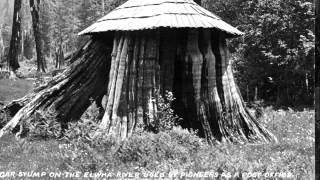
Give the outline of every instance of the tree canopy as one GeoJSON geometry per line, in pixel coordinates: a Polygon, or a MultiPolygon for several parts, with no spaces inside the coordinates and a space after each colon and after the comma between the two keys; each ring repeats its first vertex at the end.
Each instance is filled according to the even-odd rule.
{"type": "Polygon", "coordinates": [[[207,7],[219,15],[228,22],[237,27],[245,33],[243,37],[231,41],[230,46],[233,46],[234,58],[234,69],[237,71],[236,76],[242,92],[246,97],[247,85],[249,88],[249,97],[244,98],[253,100],[254,96],[254,88],[259,88],[258,97],[267,101],[275,102],[280,105],[312,104],[314,75],[313,61],[314,45],[314,22],[313,1],[309,0],[296,1],[286,0],[228,0],[226,1],[215,1],[215,3],[208,1],[204,2],[207,7]]]}

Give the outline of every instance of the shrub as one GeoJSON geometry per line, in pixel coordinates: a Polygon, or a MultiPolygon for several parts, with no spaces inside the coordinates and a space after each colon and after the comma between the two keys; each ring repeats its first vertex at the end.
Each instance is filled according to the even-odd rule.
{"type": "MultiPolygon", "coordinates": [[[[121,169],[126,170],[127,167],[136,167],[141,170],[156,170],[158,169],[169,170],[184,162],[190,161],[190,154],[196,153],[201,147],[206,145],[195,133],[191,133],[180,128],[173,128],[172,130],[155,134],[150,132],[135,133],[125,141],[121,142],[118,141],[114,138],[101,135],[94,137],[87,135],[75,136],[79,138],[68,139],[68,145],[61,148],[61,155],[68,166],[81,171],[89,171],[96,172],[100,170],[117,170],[121,169]]],[[[77,124],[77,126],[89,126],[83,123],[81,124],[77,124]]],[[[87,130],[91,128],[83,128],[87,130]]]]}
{"type": "Polygon", "coordinates": [[[68,123],[68,128],[64,134],[64,138],[69,141],[78,140],[80,139],[83,140],[91,141],[92,139],[91,135],[92,136],[98,129],[99,124],[97,123],[99,115],[99,108],[94,104],[96,103],[92,103],[92,104],[82,116],[79,121],[73,122],[68,123]]]}
{"type": "Polygon", "coordinates": [[[153,115],[147,114],[150,123],[149,127],[146,128],[148,129],[152,129],[155,133],[162,131],[170,130],[175,126],[176,126],[181,119],[175,114],[173,109],[172,108],[172,103],[175,99],[172,92],[166,91],[165,92],[164,97],[160,94],[158,90],[156,92],[156,97],[152,100],[157,102],[157,111],[155,119],[150,117],[153,115]]]}
{"type": "Polygon", "coordinates": [[[107,162],[109,157],[111,159],[115,148],[117,147],[117,143],[116,139],[105,135],[103,132],[99,132],[99,125],[98,121],[99,113],[99,108],[93,103],[83,115],[79,121],[70,123],[68,129],[64,133],[63,141],[67,144],[60,148],[60,153],[64,160],[63,163],[70,167],[78,169],[84,172],[95,172],[105,167],[105,162],[107,162]]]}
{"type": "Polygon", "coordinates": [[[30,118],[24,123],[20,127],[24,129],[20,129],[21,132],[25,130],[27,130],[28,131],[24,133],[28,133],[30,138],[33,139],[40,139],[57,138],[61,137],[62,133],[62,129],[60,123],[56,121],[54,113],[52,113],[48,112],[44,113],[40,111],[36,111],[32,117],[30,118]]]}

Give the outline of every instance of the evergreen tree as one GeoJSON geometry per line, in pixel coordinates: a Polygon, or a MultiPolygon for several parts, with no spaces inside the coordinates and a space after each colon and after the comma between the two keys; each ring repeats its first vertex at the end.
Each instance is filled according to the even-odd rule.
{"type": "Polygon", "coordinates": [[[39,16],[40,10],[40,0],[30,0],[30,7],[32,18],[33,31],[34,33],[36,47],[37,61],[37,71],[40,72],[40,71],[45,72],[46,70],[46,66],[45,59],[43,53],[43,42],[41,34],[42,34],[41,30],[40,29],[40,14],[39,16]]]}
{"type": "Polygon", "coordinates": [[[7,61],[8,61],[9,66],[10,70],[14,71],[15,72],[20,66],[18,60],[19,55],[18,52],[20,46],[21,40],[21,12],[22,0],[15,0],[14,3],[14,10],[13,21],[11,38],[10,45],[9,53],[7,61]]]}

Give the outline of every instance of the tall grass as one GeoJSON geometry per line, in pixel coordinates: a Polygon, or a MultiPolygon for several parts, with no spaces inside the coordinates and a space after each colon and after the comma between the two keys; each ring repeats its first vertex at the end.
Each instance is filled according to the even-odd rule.
{"type": "MultiPolygon", "coordinates": [[[[171,130],[161,132],[156,134],[147,132],[136,134],[123,143],[117,144],[114,141],[101,139],[97,142],[93,144],[88,144],[90,148],[74,143],[66,148],[61,149],[64,155],[64,159],[68,166],[81,171],[87,171],[98,172],[99,170],[124,171],[140,171],[138,172],[151,171],[156,172],[158,171],[167,173],[174,169],[180,172],[188,172],[211,171],[233,175],[249,173],[282,173],[286,173],[281,175],[277,174],[277,177],[292,177],[289,179],[313,179],[314,175],[314,115],[312,111],[305,110],[301,112],[297,112],[280,110],[276,111],[271,108],[265,108],[260,121],[278,137],[279,143],[237,145],[224,143],[213,146],[209,145],[193,133],[177,127],[171,130]]],[[[255,179],[266,179],[266,177],[262,176],[255,179]]]]}
{"type": "Polygon", "coordinates": [[[30,81],[25,80],[21,79],[18,79],[14,81],[7,79],[0,79],[0,102],[6,102],[11,100],[20,98],[24,96],[27,92],[30,92],[33,86],[32,82],[30,81]]]}
{"type": "MultiPolygon", "coordinates": [[[[206,171],[217,172],[221,176],[216,179],[222,179],[222,175],[239,175],[239,179],[247,172],[265,173],[284,172],[293,174],[292,179],[314,179],[314,145],[315,141],[314,130],[314,110],[295,111],[291,110],[276,110],[270,107],[263,109],[259,121],[277,136],[279,143],[235,145],[223,143],[212,146],[207,144],[193,132],[176,127],[155,133],[140,131],[122,143],[112,138],[92,138],[90,133],[95,130],[97,125],[95,121],[97,109],[93,108],[88,111],[77,124],[71,124],[69,136],[62,140],[53,139],[28,141],[15,139],[12,135],[6,136],[0,140],[0,172],[11,171],[19,172],[23,171],[46,172],[62,172],[66,171],[73,172],[97,172],[101,171],[116,172],[161,172],[167,175],[174,170],[178,172],[193,172],[206,171]]],[[[24,83],[15,85],[8,81],[0,80],[0,96],[6,101],[22,96],[30,86],[24,83]],[[12,86],[11,91],[6,88],[12,86]],[[20,93],[19,89],[24,90],[20,93]]],[[[269,178],[262,177],[253,179],[286,179],[284,178],[269,178]]]]}

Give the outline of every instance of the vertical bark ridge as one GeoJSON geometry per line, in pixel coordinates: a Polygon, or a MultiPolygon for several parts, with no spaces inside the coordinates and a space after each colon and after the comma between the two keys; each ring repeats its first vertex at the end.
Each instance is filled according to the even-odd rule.
{"type": "MultiPolygon", "coordinates": [[[[156,35],[156,56],[155,73],[155,88],[157,92],[155,93],[161,93],[161,70],[160,53],[161,36],[161,31],[159,30],[157,30],[156,35]]],[[[172,70],[171,74],[173,72],[172,70]]]]}
{"type": "Polygon", "coordinates": [[[133,117],[133,124],[131,125],[130,132],[131,135],[136,127],[138,120],[138,90],[139,70],[139,60],[140,52],[141,40],[139,35],[137,34],[136,34],[134,47],[133,58],[132,67],[133,71],[132,78],[132,94],[131,111],[134,116],[133,117]]]}
{"type": "Polygon", "coordinates": [[[127,107],[128,111],[127,114],[128,118],[127,125],[127,133],[129,137],[133,132],[134,125],[136,121],[136,108],[135,103],[136,97],[135,99],[136,91],[136,87],[135,89],[136,81],[136,71],[137,73],[136,67],[137,57],[138,53],[139,39],[138,40],[136,34],[133,36],[129,47],[128,62],[128,78],[127,87],[128,85],[127,92],[127,107]]]}
{"type": "Polygon", "coordinates": [[[230,127],[226,130],[229,131],[230,137],[229,141],[232,141],[244,143],[249,141],[248,136],[247,138],[246,134],[248,131],[248,124],[243,122],[243,120],[239,111],[237,103],[235,99],[238,94],[239,93],[234,90],[235,88],[231,82],[229,72],[231,72],[231,66],[228,52],[225,39],[224,34],[220,34],[219,45],[219,50],[222,58],[221,59],[223,64],[225,64],[224,68],[222,69],[223,73],[223,77],[226,79],[223,79],[223,85],[226,91],[225,93],[227,100],[226,98],[227,112],[228,126],[224,126],[226,127],[230,127]],[[231,117],[231,119],[229,118],[228,117],[231,117]]]}
{"type": "MultiPolygon", "coordinates": [[[[116,33],[113,41],[113,48],[111,56],[112,57],[111,60],[110,73],[109,78],[109,82],[111,82],[111,81],[114,77],[115,71],[116,59],[118,54],[120,54],[117,52],[121,51],[118,49],[121,48],[120,46],[119,33],[116,33]]],[[[109,83],[108,86],[108,92],[106,93],[110,93],[111,85],[113,83],[109,83]]]]}
{"type": "Polygon", "coordinates": [[[230,139],[232,135],[229,130],[231,126],[230,123],[232,120],[228,112],[230,112],[229,109],[229,104],[228,95],[224,94],[228,92],[225,82],[226,81],[225,72],[224,54],[220,49],[220,38],[221,40],[220,33],[217,31],[213,31],[212,40],[212,49],[215,55],[216,59],[216,72],[217,76],[216,81],[217,85],[218,95],[221,101],[221,105],[222,109],[221,114],[221,120],[219,121],[218,122],[223,141],[229,141],[230,143],[230,139]]]}
{"type": "Polygon", "coordinates": [[[158,102],[160,90],[160,80],[161,82],[160,75],[160,31],[158,30],[157,29],[154,41],[154,48],[155,52],[154,57],[154,61],[153,68],[154,66],[153,79],[153,87],[154,85],[153,92],[153,113],[156,120],[158,117],[158,102]]]}
{"type": "Polygon", "coordinates": [[[155,93],[156,89],[155,82],[156,68],[157,62],[158,48],[157,38],[156,34],[152,33],[153,32],[148,32],[146,36],[147,36],[146,51],[144,71],[144,87],[143,85],[144,93],[144,101],[146,113],[148,115],[147,119],[148,121],[146,125],[149,126],[151,121],[153,122],[156,117],[156,106],[154,101],[155,99],[155,93]]]}
{"type": "MultiPolygon", "coordinates": [[[[105,129],[107,134],[112,135],[123,138],[120,132],[126,132],[125,124],[123,117],[125,116],[119,114],[119,110],[120,101],[122,93],[123,89],[126,89],[124,81],[125,77],[126,79],[126,75],[128,55],[129,34],[126,33],[122,35],[118,48],[117,56],[115,59],[114,70],[113,78],[110,87],[110,93],[108,93],[108,99],[106,111],[99,128],[105,129]],[[125,128],[125,130],[121,131],[121,128],[125,128]]],[[[124,110],[120,110],[121,114],[124,110]]]]}
{"type": "Polygon", "coordinates": [[[117,50],[117,54],[116,56],[111,63],[112,69],[111,68],[110,73],[109,78],[110,76],[108,87],[108,95],[106,108],[105,113],[103,117],[102,121],[100,124],[100,128],[105,129],[109,132],[109,128],[110,126],[113,107],[115,93],[115,89],[117,77],[117,73],[119,65],[120,60],[121,52],[123,48],[124,41],[124,37],[122,35],[118,44],[117,50]]]}
{"type": "Polygon", "coordinates": [[[221,121],[222,113],[222,107],[220,99],[218,95],[216,79],[217,74],[216,71],[216,59],[214,54],[212,50],[211,41],[211,30],[203,30],[201,38],[201,49],[204,59],[202,71],[202,87],[201,91],[202,105],[202,114],[203,118],[202,119],[204,126],[208,126],[204,130],[211,131],[204,134],[207,134],[207,140],[212,142],[215,139],[221,140],[222,136],[221,130],[219,127],[218,121],[221,121]]]}
{"type": "Polygon", "coordinates": [[[176,35],[177,35],[176,31],[163,30],[161,33],[161,40],[159,49],[160,53],[159,57],[160,69],[160,90],[162,95],[164,95],[165,91],[173,91],[174,78],[176,54],[177,43],[177,39],[176,35]]]}
{"type": "MultiPolygon", "coordinates": [[[[188,38],[187,30],[179,30],[181,31],[176,31],[175,35],[177,36],[176,41],[177,39],[176,43],[175,54],[174,71],[173,76],[174,74],[173,87],[173,92],[176,99],[173,103],[173,107],[177,114],[184,119],[181,123],[182,127],[185,128],[192,128],[192,121],[190,121],[187,117],[191,117],[191,111],[190,113],[187,109],[187,96],[185,92],[187,79],[186,77],[187,65],[185,61],[186,52],[187,36],[188,38]]],[[[165,60],[161,59],[161,62],[165,60]]],[[[172,33],[170,32],[170,30],[168,34],[172,33]]]]}
{"type": "Polygon", "coordinates": [[[192,127],[199,130],[199,134],[203,136],[208,136],[203,133],[208,132],[202,128],[205,126],[201,120],[200,116],[203,109],[201,105],[201,78],[203,58],[198,46],[198,41],[199,35],[198,30],[194,29],[190,29],[188,32],[188,37],[186,50],[185,63],[186,73],[185,86],[185,90],[186,102],[187,111],[191,113],[189,117],[185,120],[191,121],[192,127]]]}
{"type": "Polygon", "coordinates": [[[117,113],[119,106],[120,97],[122,92],[123,84],[125,78],[126,66],[128,50],[129,37],[130,36],[126,35],[124,41],[123,48],[122,48],[119,62],[119,66],[117,72],[115,88],[114,101],[112,112],[112,119],[118,116],[117,113]]]}
{"type": "MultiPolygon", "coordinates": [[[[232,71],[231,66],[228,70],[229,80],[230,78],[230,83],[233,88],[232,89],[234,95],[234,99],[236,107],[235,108],[237,111],[239,115],[240,119],[242,119],[242,123],[240,123],[246,137],[250,142],[265,141],[265,142],[270,141],[276,141],[276,137],[265,128],[258,123],[252,116],[249,111],[245,108],[245,105],[242,96],[240,96],[240,92],[237,85],[236,85],[234,77],[232,71]]],[[[227,52],[228,53],[229,53],[227,48],[225,48],[227,52]]]]}
{"type": "Polygon", "coordinates": [[[146,120],[144,104],[143,98],[145,94],[143,87],[144,87],[144,73],[145,69],[144,68],[145,56],[146,40],[145,33],[142,33],[140,37],[141,41],[140,39],[139,55],[137,65],[138,63],[137,69],[138,67],[137,78],[137,87],[136,91],[137,95],[137,123],[140,124],[146,124],[146,120]]]}
{"type": "Polygon", "coordinates": [[[124,140],[128,135],[128,122],[132,120],[130,119],[129,118],[129,80],[130,76],[129,71],[130,66],[129,66],[132,60],[133,52],[133,46],[132,48],[133,41],[133,37],[131,36],[129,36],[128,43],[128,50],[127,56],[125,62],[125,69],[123,79],[123,83],[120,97],[118,111],[117,113],[121,120],[121,127],[120,134],[121,140],[124,140]]]}
{"type": "Polygon", "coordinates": [[[158,61],[159,53],[158,51],[159,47],[158,38],[151,31],[146,31],[143,36],[135,38],[133,33],[120,35],[125,37],[123,40],[122,36],[120,40],[116,57],[110,68],[114,70],[113,76],[110,71],[110,77],[113,77],[108,85],[109,91],[106,111],[101,123],[101,128],[104,129],[107,134],[121,137],[122,140],[133,132],[134,128],[139,121],[143,121],[146,127],[156,118],[157,110],[155,101],[157,81],[157,77],[159,65],[158,61]]]}
{"type": "Polygon", "coordinates": [[[229,53],[224,35],[225,34],[219,33],[219,37],[216,36],[212,38],[213,50],[217,58],[217,78],[218,92],[219,96],[222,101],[221,105],[223,110],[223,115],[219,121],[218,120],[220,131],[225,141],[231,142],[236,142],[240,143],[253,142],[264,142],[271,141],[276,139],[273,135],[264,128],[258,124],[258,123],[251,115],[245,107],[245,106],[235,83],[232,71],[232,67],[230,61],[229,53]]]}

